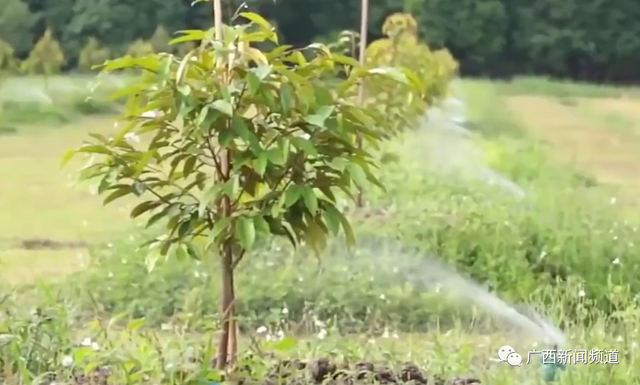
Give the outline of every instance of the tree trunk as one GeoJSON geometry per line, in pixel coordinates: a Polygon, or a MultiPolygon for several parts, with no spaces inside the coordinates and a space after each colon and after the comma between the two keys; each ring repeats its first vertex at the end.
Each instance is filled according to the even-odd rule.
{"type": "Polygon", "coordinates": [[[234,312],[233,265],[233,250],[230,242],[225,242],[223,249],[221,272],[222,284],[222,291],[221,306],[220,310],[222,315],[221,320],[221,330],[218,348],[217,363],[218,369],[225,369],[228,363],[234,359],[231,354],[235,354],[234,348],[229,346],[230,337],[236,333],[231,330],[235,323],[233,322],[234,312]]]}
{"type": "MultiPolygon", "coordinates": [[[[234,254],[232,240],[225,240],[222,249],[222,262],[221,275],[222,281],[221,316],[221,332],[219,342],[217,360],[217,368],[222,370],[226,368],[228,363],[234,363],[237,352],[235,325],[235,299],[233,273],[233,258],[234,254]]],[[[215,39],[221,41],[223,40],[222,7],[221,0],[212,0],[212,16],[214,21],[215,39]]],[[[220,156],[220,170],[218,170],[217,181],[224,182],[228,180],[231,167],[227,151],[223,149],[220,156]]],[[[224,196],[221,200],[219,209],[223,217],[229,217],[231,214],[231,204],[229,196],[224,196]]],[[[217,61],[218,65],[224,65],[225,61],[220,58],[217,61]]]]}

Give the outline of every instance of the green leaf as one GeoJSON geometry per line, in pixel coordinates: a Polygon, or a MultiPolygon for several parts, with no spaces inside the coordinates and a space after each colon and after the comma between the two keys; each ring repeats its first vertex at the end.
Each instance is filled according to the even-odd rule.
{"type": "Polygon", "coordinates": [[[257,24],[267,31],[273,31],[273,27],[272,26],[268,21],[258,14],[253,12],[242,12],[238,14],[240,15],[239,16],[243,17],[257,24]]]}
{"type": "Polygon", "coordinates": [[[157,263],[157,262],[162,256],[158,247],[152,247],[154,248],[150,249],[146,257],[145,258],[145,264],[147,268],[148,273],[149,272],[153,271],[157,263]]]}
{"type": "Polygon", "coordinates": [[[255,68],[251,70],[256,76],[260,81],[264,80],[269,74],[271,72],[272,68],[271,66],[262,64],[255,68]]]}
{"type": "Polygon", "coordinates": [[[134,177],[138,177],[142,173],[149,162],[154,156],[156,152],[153,150],[151,150],[144,153],[141,158],[136,165],[134,171],[134,177]]]}
{"type": "Polygon", "coordinates": [[[344,231],[345,235],[346,242],[349,247],[355,246],[356,242],[355,234],[347,218],[340,212],[336,208],[334,215],[339,218],[341,224],[344,231]]]}
{"type": "Polygon", "coordinates": [[[241,246],[246,250],[250,250],[253,245],[255,241],[256,236],[256,232],[254,222],[251,218],[245,217],[238,217],[236,224],[236,236],[241,246]]]}
{"type": "Polygon", "coordinates": [[[98,145],[82,145],[77,151],[76,149],[77,152],[88,153],[95,153],[102,154],[111,155],[114,153],[113,152],[104,146],[98,145]]]}
{"type": "Polygon", "coordinates": [[[255,227],[257,232],[264,233],[268,233],[270,232],[270,228],[268,222],[261,216],[256,216],[255,218],[254,216],[254,221],[255,227]]]}
{"type": "Polygon", "coordinates": [[[290,116],[290,112],[293,107],[295,99],[295,95],[293,90],[291,86],[285,83],[280,86],[280,98],[281,110],[282,116],[286,118],[290,116]]]}
{"type": "Polygon", "coordinates": [[[155,200],[157,201],[146,201],[141,203],[131,210],[130,215],[131,218],[135,218],[145,213],[158,207],[163,204],[163,202],[159,200],[155,200]]]}
{"type": "Polygon", "coordinates": [[[64,167],[77,153],[77,150],[73,149],[66,151],[62,158],[61,157],[61,162],[60,167],[64,167]]]}
{"type": "Polygon", "coordinates": [[[182,34],[182,36],[177,37],[173,39],[167,43],[171,45],[189,41],[202,41],[205,37],[205,30],[182,30],[175,33],[178,34],[182,34]]]}
{"type": "Polygon", "coordinates": [[[342,215],[341,214],[334,205],[326,205],[323,215],[328,229],[333,235],[337,235],[339,233],[341,224],[341,219],[342,215]]]}
{"type": "Polygon", "coordinates": [[[295,204],[301,197],[302,193],[301,188],[297,185],[291,185],[285,190],[284,194],[284,198],[285,208],[288,208],[295,204]]]}
{"type": "Polygon", "coordinates": [[[214,239],[215,239],[225,231],[228,227],[231,222],[231,218],[227,217],[223,217],[216,221],[210,233],[210,237],[214,239]]]}
{"type": "Polygon", "coordinates": [[[334,106],[321,106],[315,114],[309,115],[304,117],[304,120],[308,123],[320,127],[325,127],[325,122],[331,115],[335,108],[334,106]]]}
{"type": "Polygon", "coordinates": [[[262,149],[260,146],[259,141],[255,134],[248,127],[245,121],[245,119],[238,116],[234,116],[232,123],[232,127],[238,135],[241,138],[245,141],[250,144],[252,150],[256,155],[262,151],[262,149]]]}
{"type": "Polygon", "coordinates": [[[365,171],[358,165],[354,163],[348,163],[346,167],[351,177],[354,182],[358,187],[362,187],[366,186],[367,182],[367,177],[365,171]]]}
{"type": "Polygon", "coordinates": [[[314,222],[310,222],[305,230],[305,239],[307,243],[312,249],[316,254],[320,254],[324,250],[326,249],[327,243],[326,235],[322,228],[314,222]]]}
{"type": "Polygon", "coordinates": [[[132,320],[127,324],[126,331],[131,332],[135,331],[141,327],[146,323],[146,319],[144,318],[139,318],[137,319],[132,320]]]}
{"type": "Polygon", "coordinates": [[[103,204],[104,205],[106,205],[124,196],[134,193],[134,191],[132,187],[127,185],[122,185],[119,187],[113,192],[104,199],[103,204]]]}
{"type": "Polygon", "coordinates": [[[269,346],[270,349],[281,352],[291,351],[296,345],[297,344],[297,340],[295,338],[291,337],[285,337],[277,341],[272,342],[269,346]]]}
{"type": "Polygon", "coordinates": [[[307,155],[312,156],[318,156],[318,152],[313,143],[311,140],[308,140],[301,137],[292,137],[290,140],[293,145],[294,146],[299,149],[303,150],[307,155]]]}
{"type": "Polygon", "coordinates": [[[383,75],[388,77],[400,83],[405,84],[409,84],[409,81],[405,73],[400,70],[396,68],[390,67],[381,67],[377,68],[373,68],[367,71],[370,75],[383,75]]]}
{"type": "Polygon", "coordinates": [[[211,103],[211,108],[212,107],[230,117],[234,116],[233,115],[233,107],[230,102],[227,101],[223,99],[219,99],[211,103]]]}
{"type": "Polygon", "coordinates": [[[185,178],[191,175],[195,168],[197,159],[197,156],[193,155],[190,155],[186,160],[183,167],[183,175],[185,178]]]}
{"type": "Polygon", "coordinates": [[[268,162],[267,152],[263,152],[257,157],[258,158],[253,160],[253,166],[255,171],[262,177],[265,173],[268,162]]]}
{"type": "Polygon", "coordinates": [[[301,194],[306,206],[311,213],[315,215],[318,209],[318,200],[312,188],[307,186],[303,186],[301,190],[301,194]]]}

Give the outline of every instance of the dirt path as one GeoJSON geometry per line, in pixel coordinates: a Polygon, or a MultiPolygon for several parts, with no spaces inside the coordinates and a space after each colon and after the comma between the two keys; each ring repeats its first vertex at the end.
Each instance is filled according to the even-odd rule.
{"type": "MultiPolygon", "coordinates": [[[[640,138],[632,133],[614,129],[603,119],[595,119],[579,112],[579,108],[563,105],[554,99],[535,96],[516,96],[508,99],[509,105],[529,130],[551,144],[556,149],[555,154],[562,160],[574,163],[579,168],[593,175],[602,183],[623,187],[629,191],[640,192],[640,138]]],[[[621,100],[617,103],[607,99],[602,108],[626,114],[640,122],[640,102],[621,100]]]]}

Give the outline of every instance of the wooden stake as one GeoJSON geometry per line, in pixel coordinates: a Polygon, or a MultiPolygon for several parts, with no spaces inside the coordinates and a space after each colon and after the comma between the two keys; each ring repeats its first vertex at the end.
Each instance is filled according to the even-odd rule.
{"type": "MultiPolygon", "coordinates": [[[[361,15],[360,36],[359,59],[360,65],[364,66],[366,61],[367,34],[368,30],[368,24],[369,2],[368,0],[361,0],[361,15]]],[[[359,85],[358,94],[358,104],[363,105],[365,101],[365,95],[364,82],[361,81],[359,85]]],[[[360,209],[363,205],[363,193],[361,189],[356,196],[356,207],[360,209]]],[[[358,148],[362,148],[363,144],[363,140],[362,133],[357,133],[356,144],[358,148]]]]}

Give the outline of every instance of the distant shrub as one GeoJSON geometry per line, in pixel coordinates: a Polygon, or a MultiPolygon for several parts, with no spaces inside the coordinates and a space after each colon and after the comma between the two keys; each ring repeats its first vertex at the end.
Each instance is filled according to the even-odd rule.
{"type": "Polygon", "coordinates": [[[103,64],[107,60],[110,58],[110,50],[106,47],[102,47],[97,39],[93,37],[90,37],[87,43],[80,52],[79,57],[78,66],[81,70],[86,71],[92,71],[92,67],[103,64]]]}
{"type": "Polygon", "coordinates": [[[16,71],[19,67],[18,62],[14,55],[14,50],[12,46],[7,42],[1,39],[0,40],[0,75],[1,77],[3,72],[12,72],[16,71]]]}
{"type": "Polygon", "coordinates": [[[137,39],[129,45],[126,54],[135,57],[142,57],[154,53],[153,45],[149,42],[141,39],[137,39]]]}
{"type": "Polygon", "coordinates": [[[170,42],[171,37],[167,30],[163,25],[159,25],[154,32],[152,36],[149,41],[149,42],[153,48],[154,52],[161,52],[172,53],[174,50],[174,46],[169,45],[169,40],[170,42]]]}
{"type": "Polygon", "coordinates": [[[74,113],[70,110],[54,104],[46,104],[38,102],[22,102],[4,101],[0,109],[2,113],[1,119],[6,122],[13,123],[41,123],[45,122],[58,124],[67,123],[72,120],[74,113]]]}

